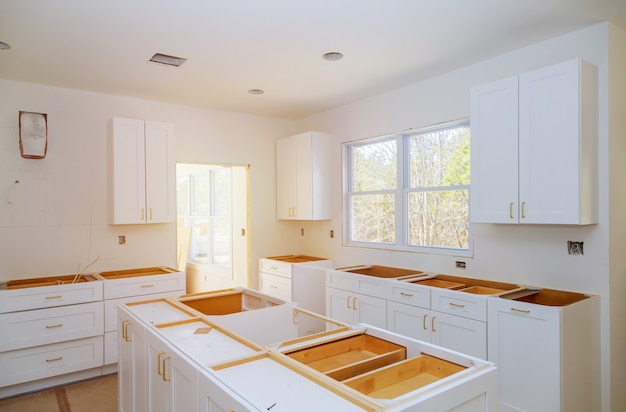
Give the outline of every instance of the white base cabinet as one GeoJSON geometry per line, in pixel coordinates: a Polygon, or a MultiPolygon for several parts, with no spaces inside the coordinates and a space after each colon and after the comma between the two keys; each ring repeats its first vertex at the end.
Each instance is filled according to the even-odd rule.
{"type": "MultiPolygon", "coordinates": [[[[499,372],[499,388],[500,412],[522,411],[543,412],[600,411],[599,396],[599,303],[597,297],[589,297],[570,303],[553,303],[545,304],[499,298],[490,300],[488,310],[489,360],[497,365],[499,372]]],[[[547,294],[551,292],[545,290],[538,293],[547,294]]]]}

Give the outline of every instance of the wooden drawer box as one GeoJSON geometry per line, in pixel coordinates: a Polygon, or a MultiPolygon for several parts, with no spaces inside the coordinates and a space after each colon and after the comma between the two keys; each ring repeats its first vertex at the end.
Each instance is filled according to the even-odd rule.
{"type": "Polygon", "coordinates": [[[78,371],[103,366],[103,336],[89,338],[0,353],[0,387],[7,386],[78,371]]]}
{"type": "Polygon", "coordinates": [[[37,346],[53,343],[84,338],[103,334],[103,302],[93,302],[78,305],[74,305],[4,314],[0,315],[0,328],[3,332],[0,336],[0,352],[37,346]]]}
{"type": "Polygon", "coordinates": [[[67,275],[57,277],[16,280],[5,282],[6,289],[0,290],[0,313],[4,313],[76,304],[103,300],[103,286],[101,281],[86,281],[93,278],[85,274],[77,283],[71,283],[75,275],[67,275]]]}
{"type": "Polygon", "coordinates": [[[359,335],[325,343],[288,353],[288,356],[336,380],[342,380],[406,359],[406,348],[397,344],[365,334],[359,335]]]}
{"type": "Polygon", "coordinates": [[[428,355],[420,355],[401,362],[342,381],[344,384],[366,395],[379,399],[393,399],[410,392],[428,385],[462,371],[467,368],[448,361],[428,355]]]}

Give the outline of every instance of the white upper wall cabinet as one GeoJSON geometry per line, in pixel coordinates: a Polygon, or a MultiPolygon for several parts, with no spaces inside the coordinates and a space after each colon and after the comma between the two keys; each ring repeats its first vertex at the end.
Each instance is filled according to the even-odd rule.
{"type": "Polygon", "coordinates": [[[173,156],[174,148],[174,124],[121,118],[113,118],[111,146],[112,160],[111,164],[112,204],[110,208],[110,224],[133,224],[174,222],[176,218],[175,201],[175,164],[173,156]]]}
{"type": "Polygon", "coordinates": [[[332,138],[329,134],[318,132],[308,132],[281,139],[276,142],[277,203],[277,219],[290,220],[323,220],[332,218],[332,200],[329,194],[332,188],[331,169],[331,148],[332,138]]]}
{"type": "Polygon", "coordinates": [[[582,224],[594,224],[598,222],[597,201],[597,105],[596,68],[589,63],[576,59],[473,88],[471,94],[471,221],[477,223],[582,224]]]}

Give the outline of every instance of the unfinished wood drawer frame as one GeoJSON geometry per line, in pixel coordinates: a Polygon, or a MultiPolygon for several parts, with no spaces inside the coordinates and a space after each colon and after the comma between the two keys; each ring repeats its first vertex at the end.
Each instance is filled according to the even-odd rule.
{"type": "Polygon", "coordinates": [[[365,334],[335,340],[287,353],[289,357],[327,375],[332,378],[340,381],[365,372],[406,359],[406,347],[365,334]]]}
{"type": "Polygon", "coordinates": [[[344,380],[342,383],[366,395],[379,399],[393,399],[453,375],[466,369],[465,367],[433,356],[423,354],[406,360],[344,380]]]}

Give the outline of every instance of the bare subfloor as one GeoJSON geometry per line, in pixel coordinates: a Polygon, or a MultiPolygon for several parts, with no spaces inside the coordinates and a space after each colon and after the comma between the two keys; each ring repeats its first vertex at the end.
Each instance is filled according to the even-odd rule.
{"type": "Polygon", "coordinates": [[[0,411],[5,412],[114,412],[118,410],[117,393],[118,395],[117,374],[113,374],[61,387],[25,395],[11,398],[0,401],[0,411]]]}

